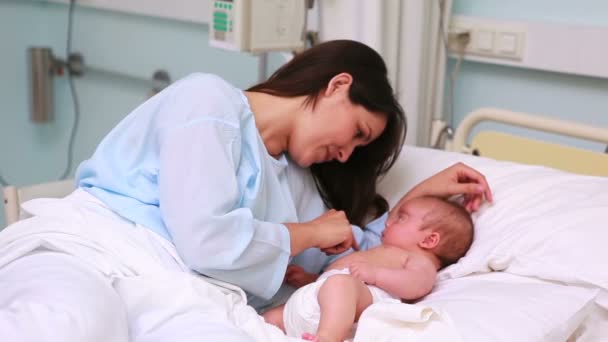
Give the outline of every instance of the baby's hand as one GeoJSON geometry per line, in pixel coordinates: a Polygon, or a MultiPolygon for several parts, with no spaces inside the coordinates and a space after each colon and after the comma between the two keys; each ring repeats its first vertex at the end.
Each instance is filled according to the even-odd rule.
{"type": "Polygon", "coordinates": [[[349,265],[349,270],[351,275],[362,281],[367,284],[372,285],[376,284],[377,269],[372,265],[368,263],[364,262],[354,262],[349,265]]]}
{"type": "Polygon", "coordinates": [[[288,265],[285,277],[285,281],[289,284],[297,288],[299,288],[308,284],[315,282],[319,276],[319,275],[306,272],[302,267],[295,265],[288,265]]]}

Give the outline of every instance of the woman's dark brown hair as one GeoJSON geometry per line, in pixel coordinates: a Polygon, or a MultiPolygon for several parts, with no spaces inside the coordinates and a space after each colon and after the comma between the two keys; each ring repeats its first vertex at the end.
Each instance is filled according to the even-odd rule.
{"type": "Polygon", "coordinates": [[[311,170],[321,195],[326,205],[337,210],[344,210],[351,223],[362,226],[367,214],[378,215],[389,208],[385,199],[377,193],[376,182],[392,166],[399,154],[405,138],[406,122],[403,110],[396,99],[388,79],[386,65],[378,53],[366,45],[355,41],[345,40],[334,40],[317,45],[297,55],[289,62],[280,68],[266,81],[249,88],[248,91],[260,92],[283,97],[307,96],[306,104],[314,107],[319,96],[333,77],[341,73],[349,73],[353,80],[349,90],[349,98],[353,104],[362,106],[371,112],[384,114],[387,118],[386,128],[378,138],[366,146],[362,146],[355,149],[347,162],[343,163],[336,161],[311,165],[311,170]]]}

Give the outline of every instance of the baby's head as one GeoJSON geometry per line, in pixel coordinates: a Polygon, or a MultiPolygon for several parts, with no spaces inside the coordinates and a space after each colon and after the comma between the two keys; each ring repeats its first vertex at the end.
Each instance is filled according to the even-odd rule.
{"type": "Polygon", "coordinates": [[[407,249],[416,248],[432,252],[439,259],[442,268],[458,261],[469,249],[473,240],[473,224],[469,213],[460,205],[435,197],[419,197],[406,202],[392,211],[387,221],[385,230],[382,236],[382,243],[407,249]]]}

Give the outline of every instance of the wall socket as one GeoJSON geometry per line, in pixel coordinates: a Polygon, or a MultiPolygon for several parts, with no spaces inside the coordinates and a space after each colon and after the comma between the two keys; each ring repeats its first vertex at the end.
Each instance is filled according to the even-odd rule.
{"type": "Polygon", "coordinates": [[[451,20],[449,32],[448,47],[451,53],[461,54],[461,41],[457,37],[458,33],[468,32],[470,36],[469,42],[466,46],[464,53],[484,57],[506,59],[517,61],[522,61],[524,57],[526,41],[526,29],[525,25],[519,24],[511,24],[494,22],[490,20],[474,19],[455,16],[451,20]]]}

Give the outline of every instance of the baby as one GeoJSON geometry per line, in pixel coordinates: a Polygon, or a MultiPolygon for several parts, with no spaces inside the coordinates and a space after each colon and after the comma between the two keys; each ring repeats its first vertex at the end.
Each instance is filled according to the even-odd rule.
{"type": "Polygon", "coordinates": [[[435,197],[419,197],[406,202],[392,212],[386,223],[386,227],[382,235],[382,244],[372,249],[352,253],[334,261],[316,281],[297,290],[284,305],[272,309],[264,313],[264,320],[281,328],[287,335],[313,341],[342,341],[350,337],[353,324],[367,307],[376,302],[390,298],[411,301],[421,298],[430,292],[434,285],[437,271],[442,268],[457,261],[468,251],[473,239],[473,225],[469,213],[459,205],[435,197]]]}

